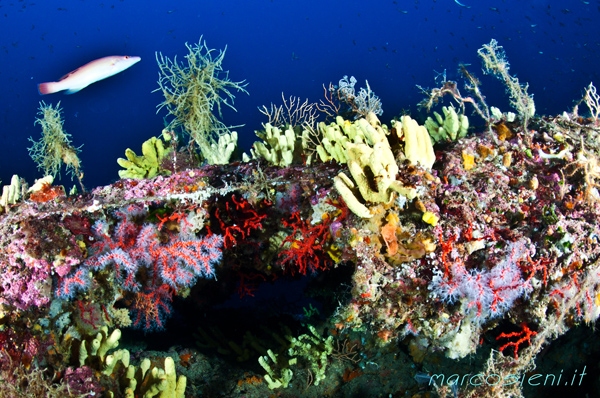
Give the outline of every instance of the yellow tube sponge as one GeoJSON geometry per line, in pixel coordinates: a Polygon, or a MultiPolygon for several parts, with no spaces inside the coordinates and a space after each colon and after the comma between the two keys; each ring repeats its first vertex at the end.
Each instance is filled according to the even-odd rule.
{"type": "Polygon", "coordinates": [[[149,398],[184,398],[187,381],[186,377],[181,374],[178,378],[176,375],[174,360],[170,357],[166,357],[164,361],[164,369],[155,367],[150,370],[151,362],[147,357],[141,363],[139,369],[135,372],[135,376],[129,371],[126,376],[130,381],[130,385],[125,391],[125,398],[132,398],[138,397],[149,398]]]}
{"type": "Polygon", "coordinates": [[[210,143],[210,147],[203,150],[201,149],[207,163],[213,165],[223,165],[228,164],[231,157],[237,146],[238,136],[236,131],[232,131],[231,133],[223,133],[223,135],[219,136],[217,142],[210,143]]]}
{"type": "Polygon", "coordinates": [[[443,107],[442,109],[444,116],[443,118],[438,112],[434,112],[435,120],[429,116],[425,122],[425,126],[434,142],[447,141],[455,141],[459,138],[466,136],[468,130],[469,124],[467,116],[457,114],[453,105],[448,107],[443,107]]]}
{"type": "MultiPolygon", "coordinates": [[[[348,143],[364,143],[366,140],[364,128],[368,126],[357,122],[352,123],[337,115],[336,122],[328,125],[323,122],[319,123],[317,127],[318,134],[320,138],[320,143],[315,148],[321,160],[325,162],[333,159],[340,163],[347,163],[346,151],[348,143]]],[[[303,143],[309,141],[309,130],[303,131],[303,143]]]]}
{"type": "Polygon", "coordinates": [[[124,178],[139,179],[152,178],[159,174],[170,174],[170,172],[161,168],[162,160],[173,150],[170,148],[165,149],[163,142],[160,138],[153,137],[142,144],[142,156],[136,155],[134,151],[128,148],[125,153],[127,159],[121,158],[117,159],[118,164],[126,170],[119,170],[119,177],[124,178]]]}
{"type": "Polygon", "coordinates": [[[352,180],[342,172],[334,178],[334,186],[340,195],[341,195],[349,209],[355,214],[362,218],[370,218],[372,215],[368,208],[358,200],[358,193],[352,180]]]}
{"type": "Polygon", "coordinates": [[[397,192],[411,200],[417,196],[414,188],[404,186],[401,182],[396,179],[399,169],[386,136],[384,129],[380,126],[377,118],[374,114],[369,120],[361,119],[356,122],[364,134],[367,143],[347,143],[347,149],[348,167],[355,184],[342,172],[334,180],[334,185],[351,210],[361,218],[370,218],[372,215],[368,209],[358,198],[355,185],[363,201],[378,203],[389,203],[394,199],[393,192],[397,192]]]}
{"type": "Polygon", "coordinates": [[[259,357],[259,363],[267,373],[264,377],[268,384],[268,389],[286,388],[289,384],[293,376],[293,371],[286,366],[295,364],[297,360],[293,359],[285,366],[283,365],[281,360],[278,359],[279,356],[269,349],[267,351],[267,355],[259,357]],[[269,363],[268,358],[279,368],[279,373],[278,375],[269,363]]]}
{"type": "Polygon", "coordinates": [[[6,209],[8,205],[15,204],[21,199],[22,190],[21,186],[21,179],[16,174],[11,177],[11,184],[3,187],[2,191],[2,195],[0,199],[0,208],[6,209]]]}
{"type": "Polygon", "coordinates": [[[427,130],[424,126],[420,126],[416,121],[407,116],[402,116],[401,120],[402,130],[405,142],[404,156],[414,164],[419,164],[427,169],[431,169],[435,161],[435,155],[430,136],[427,130]]]}
{"type": "Polygon", "coordinates": [[[252,157],[255,159],[262,158],[274,165],[282,167],[286,167],[294,162],[299,163],[302,161],[301,156],[301,141],[292,127],[288,126],[284,130],[267,123],[264,127],[265,131],[255,132],[257,136],[263,140],[262,142],[255,142],[251,151],[252,157]]]}

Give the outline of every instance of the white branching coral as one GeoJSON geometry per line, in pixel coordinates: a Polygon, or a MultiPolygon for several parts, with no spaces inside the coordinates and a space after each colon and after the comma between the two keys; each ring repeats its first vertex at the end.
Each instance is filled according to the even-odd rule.
{"type": "Polygon", "coordinates": [[[366,88],[360,88],[359,93],[356,95],[354,87],[357,81],[355,77],[351,75],[350,79],[345,75],[339,82],[338,94],[341,100],[349,104],[353,112],[360,116],[365,117],[370,113],[380,116],[383,114],[382,104],[379,98],[370,88],[368,81],[366,81],[366,88]]]}
{"type": "Polygon", "coordinates": [[[597,88],[593,85],[592,81],[586,89],[585,93],[584,100],[590,111],[595,123],[597,124],[599,119],[600,111],[600,96],[597,92],[597,88]]]}

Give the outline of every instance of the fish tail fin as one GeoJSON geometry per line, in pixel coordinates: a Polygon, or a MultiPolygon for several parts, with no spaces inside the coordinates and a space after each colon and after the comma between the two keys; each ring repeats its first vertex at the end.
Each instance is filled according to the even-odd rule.
{"type": "Polygon", "coordinates": [[[45,82],[47,83],[42,83],[38,84],[38,91],[40,95],[50,94],[55,93],[59,91],[61,91],[61,89],[57,87],[57,83],[55,82],[45,82]]]}

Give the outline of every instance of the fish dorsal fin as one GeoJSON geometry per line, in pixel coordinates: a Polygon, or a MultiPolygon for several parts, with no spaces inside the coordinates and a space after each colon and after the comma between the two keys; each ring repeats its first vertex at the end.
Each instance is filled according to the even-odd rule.
{"type": "Polygon", "coordinates": [[[75,73],[80,69],[82,68],[80,67],[72,71],[61,77],[58,81],[61,81],[67,78],[75,73]]]}

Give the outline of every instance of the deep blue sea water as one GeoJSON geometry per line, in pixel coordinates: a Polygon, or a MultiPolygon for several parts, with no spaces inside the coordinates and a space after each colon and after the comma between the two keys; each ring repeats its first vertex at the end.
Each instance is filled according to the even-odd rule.
{"type": "Polygon", "coordinates": [[[156,107],[162,100],[161,92],[151,93],[157,86],[158,69],[154,52],[182,59],[187,52],[185,42],[196,43],[202,35],[209,48],[227,48],[224,64],[232,80],[247,80],[249,95],[239,93],[234,104],[239,112],[225,111],[224,122],[228,125],[246,125],[238,129],[240,145],[247,151],[266,118],[256,109],[262,105],[281,104],[281,92],[317,102],[323,95],[323,84],[336,83],[345,75],[355,76],[360,87],[368,79],[371,89],[382,99],[384,112],[382,121],[387,122],[404,109],[418,116],[416,104],[423,98],[415,85],[433,87],[436,73],[446,70],[448,79],[457,79],[458,63],[471,64],[469,70],[481,79],[488,104],[509,110],[504,88],[497,79],[483,75],[476,50],[494,38],[504,47],[511,65],[511,72],[530,85],[529,92],[533,93],[538,114],[557,114],[569,109],[581,98],[584,87],[593,81],[599,86],[600,44],[600,1],[482,0],[339,1],[309,0],[222,0],[216,1],[92,0],[0,0],[0,180],[6,184],[15,173],[31,182],[42,176],[27,153],[28,137],[40,138],[41,129],[33,124],[40,101],[55,104],[59,101],[64,110],[65,130],[72,135],[73,146],[83,145],[81,154],[86,186],[91,187],[110,183],[118,179],[116,159],[129,147],[139,153],[143,141],[161,132],[166,111],[156,114],[156,107]],[[86,63],[105,55],[139,55],[143,60],[122,73],[92,85],[73,95],[56,94],[40,96],[37,91],[37,83],[52,81],[86,63]]]}

